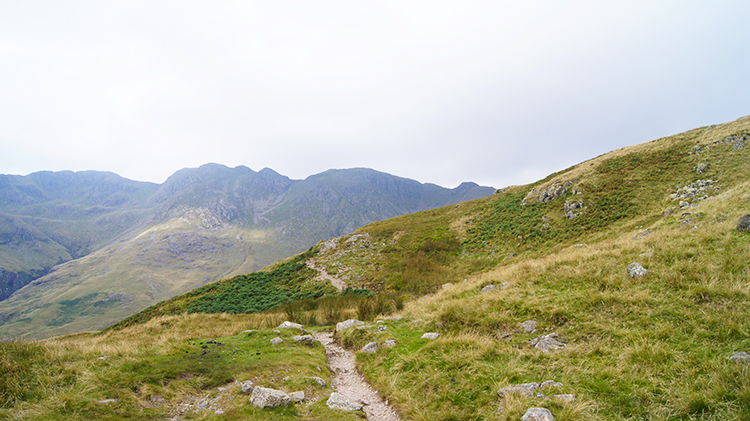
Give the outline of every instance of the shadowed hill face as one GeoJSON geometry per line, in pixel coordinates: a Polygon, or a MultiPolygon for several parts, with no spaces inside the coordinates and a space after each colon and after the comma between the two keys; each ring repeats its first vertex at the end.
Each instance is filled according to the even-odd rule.
{"type": "MultiPolygon", "coordinates": [[[[36,280],[8,300],[0,303],[0,330],[13,336],[38,331],[37,337],[101,328],[152,304],[225,277],[253,272],[275,261],[302,251],[324,238],[345,234],[370,222],[424,209],[430,204],[439,206],[465,199],[466,192],[436,187],[366,169],[338,170],[294,181],[267,168],[257,172],[245,167],[230,168],[214,163],[197,168],[180,170],[161,185],[130,181],[110,173],[88,172],[37,173],[27,176],[1,176],[0,196],[9,198],[0,208],[0,293],[4,297],[54,268],[51,273],[36,280]]],[[[470,193],[479,196],[492,194],[492,187],[477,187],[470,193]]]]}

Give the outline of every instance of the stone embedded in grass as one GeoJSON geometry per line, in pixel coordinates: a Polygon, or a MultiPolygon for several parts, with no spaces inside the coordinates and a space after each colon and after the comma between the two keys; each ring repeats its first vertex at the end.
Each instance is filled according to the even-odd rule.
{"type": "Polygon", "coordinates": [[[283,339],[279,337],[276,337],[272,339],[271,338],[270,343],[273,345],[277,345],[284,342],[284,340],[283,339]]]}
{"type": "Polygon", "coordinates": [[[377,348],[378,348],[377,342],[371,342],[367,344],[361,349],[361,352],[366,353],[373,354],[377,352],[377,348]]]}
{"type": "Polygon", "coordinates": [[[520,420],[525,421],[555,421],[555,418],[549,410],[545,408],[529,408],[520,420]]]}
{"type": "Polygon", "coordinates": [[[286,393],[282,391],[274,389],[262,387],[255,387],[250,399],[250,403],[260,408],[273,408],[287,405],[291,403],[291,397],[286,393]]]}
{"type": "Polygon", "coordinates": [[[736,363],[743,363],[745,364],[750,363],[750,354],[749,354],[745,352],[734,352],[734,354],[730,357],[729,358],[730,360],[736,363]]]}
{"type": "Polygon", "coordinates": [[[536,389],[539,389],[540,383],[526,383],[524,384],[513,385],[503,388],[499,389],[497,393],[499,397],[503,398],[511,394],[520,394],[524,396],[530,397],[534,397],[536,389]]]}
{"type": "Polygon", "coordinates": [[[536,332],[537,321],[533,320],[526,320],[520,324],[521,328],[527,333],[532,333],[536,332]]]}
{"type": "Polygon", "coordinates": [[[552,380],[548,380],[543,382],[540,384],[540,389],[544,389],[552,387],[556,388],[560,388],[563,387],[563,384],[552,380]]]}
{"type": "Polygon", "coordinates": [[[483,292],[488,292],[496,290],[496,286],[494,285],[486,285],[486,286],[482,288],[480,292],[485,293],[483,292]]]}
{"type": "Polygon", "coordinates": [[[630,264],[627,267],[627,274],[632,278],[636,277],[640,277],[646,275],[649,271],[647,270],[642,266],[638,263],[635,262],[630,264]]]}
{"type": "Polygon", "coordinates": [[[347,397],[336,392],[333,392],[330,396],[326,403],[329,408],[347,411],[361,411],[364,406],[353,401],[347,397]]]}
{"type": "Polygon", "coordinates": [[[548,352],[553,350],[557,350],[561,349],[565,347],[564,343],[557,340],[558,334],[556,332],[541,336],[532,340],[531,341],[531,345],[535,347],[535,348],[544,352],[548,352]]]}
{"type": "Polygon", "coordinates": [[[387,347],[391,348],[396,346],[396,341],[392,339],[389,339],[385,341],[384,346],[387,347]]]}
{"type": "Polygon", "coordinates": [[[437,339],[440,335],[437,333],[426,333],[421,336],[421,339],[427,339],[432,340],[437,339]]]}
{"type": "Polygon", "coordinates": [[[102,400],[95,401],[97,402],[95,403],[102,404],[117,403],[121,400],[117,399],[104,399],[102,400]]]}
{"type": "Polygon", "coordinates": [[[295,323],[288,321],[284,322],[278,326],[279,329],[284,328],[292,328],[302,330],[304,330],[304,326],[300,324],[295,323]]]}
{"type": "Polygon", "coordinates": [[[750,214],[743,216],[739,218],[737,226],[737,230],[741,232],[746,232],[750,231],[750,214]]]}
{"type": "Polygon", "coordinates": [[[319,386],[324,387],[327,385],[326,381],[323,379],[319,377],[305,377],[305,379],[310,379],[316,382],[319,386]]]}
{"type": "Polygon", "coordinates": [[[350,319],[343,322],[337,323],[336,327],[336,331],[339,332],[355,326],[365,325],[364,324],[364,322],[354,319],[350,319]]]}
{"type": "Polygon", "coordinates": [[[248,380],[241,383],[241,389],[242,393],[246,394],[248,393],[252,393],[254,389],[253,382],[248,380]]]}
{"type": "Polygon", "coordinates": [[[295,336],[291,339],[296,342],[301,342],[306,345],[313,347],[315,341],[312,335],[303,335],[301,336],[295,336]]]}
{"type": "Polygon", "coordinates": [[[292,402],[301,402],[305,400],[305,395],[304,391],[296,391],[298,392],[293,392],[289,394],[290,398],[291,398],[292,402]]]}
{"type": "Polygon", "coordinates": [[[552,398],[562,402],[569,403],[575,402],[576,398],[574,394],[556,394],[558,395],[553,395],[552,398]]]}
{"type": "Polygon", "coordinates": [[[254,329],[252,330],[246,330],[240,333],[247,334],[251,334],[256,332],[258,331],[254,329]]]}

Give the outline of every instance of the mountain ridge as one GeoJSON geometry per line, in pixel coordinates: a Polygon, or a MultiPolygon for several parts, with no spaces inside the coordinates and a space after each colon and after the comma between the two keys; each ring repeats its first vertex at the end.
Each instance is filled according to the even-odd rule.
{"type": "Polygon", "coordinates": [[[0,331],[15,335],[25,330],[8,329],[8,323],[32,326],[40,319],[57,334],[103,327],[157,301],[230,275],[253,272],[279,259],[304,250],[321,239],[344,234],[370,222],[493,193],[495,188],[467,184],[455,189],[447,189],[363,168],[330,171],[295,181],[267,167],[257,172],[243,165],[234,168],[212,163],[179,170],[160,185],[129,180],[110,172],[40,172],[25,176],[3,176],[0,180],[0,198],[12,198],[0,204],[0,273],[0,320],[0,331]],[[74,314],[88,314],[86,322],[73,326],[74,314]]]}

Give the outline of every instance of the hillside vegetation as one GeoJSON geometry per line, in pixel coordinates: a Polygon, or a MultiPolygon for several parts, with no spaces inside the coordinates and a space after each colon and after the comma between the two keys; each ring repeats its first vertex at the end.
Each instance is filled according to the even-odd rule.
{"type": "MultiPolygon", "coordinates": [[[[313,396],[307,403],[272,411],[255,409],[236,390],[223,415],[207,410],[180,414],[186,419],[351,419],[352,413],[332,412],[322,403],[332,390],[303,383],[308,375],[330,379],[321,345],[273,348],[268,342],[275,326],[289,318],[313,329],[328,329],[331,324],[354,316],[371,323],[373,327],[336,333],[342,344],[356,352],[371,341],[381,345],[375,354],[356,353],[361,371],[406,420],[519,420],[529,407],[547,407],[558,420],[750,420],[750,365],[728,359],[736,352],[750,351],[750,234],[737,231],[737,219],[750,210],[750,116],[730,123],[703,128],[614,151],[552,175],[532,185],[503,188],[493,196],[370,224],[349,235],[321,242],[304,254],[266,269],[263,279],[297,279],[307,286],[322,285],[305,262],[345,281],[352,291],[366,289],[374,294],[345,294],[322,288],[259,313],[230,315],[226,307],[212,309],[206,300],[200,310],[219,314],[194,313],[196,299],[226,290],[239,291],[248,278],[240,277],[161,304],[102,333],[65,337],[33,343],[11,342],[2,344],[3,391],[3,413],[28,419],[89,418],[132,419],[175,416],[181,402],[221,393],[217,387],[252,377],[257,384],[291,391],[305,388],[313,396]],[[237,350],[286,354],[269,364],[238,358],[227,364],[224,355],[196,366],[193,344],[213,339],[237,350]],[[497,394],[502,388],[548,380],[562,383],[527,396],[521,393],[497,394]],[[643,276],[629,277],[626,268],[636,261],[649,271],[643,276]],[[550,335],[552,348],[548,353],[534,346],[542,335],[550,335]],[[438,340],[422,339],[424,332],[440,333],[438,340]],[[96,404],[102,398],[119,398],[115,404],[96,404]],[[154,370],[156,358],[169,369],[154,370]],[[382,346],[391,338],[396,347],[382,346]]],[[[228,294],[220,301],[232,303],[258,301],[241,294],[228,294]]]]}

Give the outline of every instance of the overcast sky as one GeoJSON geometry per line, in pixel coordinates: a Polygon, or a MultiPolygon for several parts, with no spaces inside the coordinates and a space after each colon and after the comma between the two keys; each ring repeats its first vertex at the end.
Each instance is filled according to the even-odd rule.
{"type": "Polygon", "coordinates": [[[711,124],[730,121],[750,113],[750,1],[738,1],[350,1],[32,1],[0,0],[0,174],[25,174],[42,170],[107,170],[132,179],[160,183],[177,170],[210,162],[261,169],[268,167],[297,180],[333,168],[366,167],[451,188],[466,180],[496,187],[527,183],[611,150],[711,124]]]}

